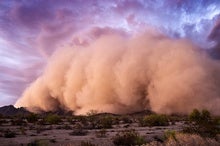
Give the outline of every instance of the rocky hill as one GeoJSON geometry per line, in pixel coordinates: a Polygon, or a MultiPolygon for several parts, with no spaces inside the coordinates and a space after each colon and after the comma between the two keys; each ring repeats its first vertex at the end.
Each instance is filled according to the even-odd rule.
{"type": "Polygon", "coordinates": [[[31,113],[30,112],[26,110],[26,109],[22,107],[20,108],[16,108],[12,105],[10,105],[6,106],[0,107],[0,114],[4,116],[9,116],[24,115],[31,113]]]}

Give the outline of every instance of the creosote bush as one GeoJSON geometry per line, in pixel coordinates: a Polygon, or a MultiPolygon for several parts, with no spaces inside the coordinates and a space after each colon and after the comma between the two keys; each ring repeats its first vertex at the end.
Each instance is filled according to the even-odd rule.
{"type": "Polygon", "coordinates": [[[100,117],[97,121],[93,121],[96,122],[92,124],[94,124],[94,128],[99,129],[105,129],[112,128],[113,122],[113,117],[111,116],[103,116],[105,117],[100,117]]]}
{"type": "Polygon", "coordinates": [[[151,115],[145,116],[144,118],[140,119],[140,126],[168,126],[169,124],[169,123],[168,119],[166,115],[159,115],[153,114],[151,115]]]}
{"type": "Polygon", "coordinates": [[[211,122],[211,116],[210,112],[206,110],[202,110],[201,113],[196,109],[195,108],[189,116],[189,120],[192,122],[195,122],[197,124],[203,124],[211,122]]]}
{"type": "Polygon", "coordinates": [[[195,108],[189,116],[189,120],[190,122],[185,128],[184,126],[183,132],[186,133],[197,134],[204,137],[214,137],[218,134],[220,134],[220,129],[218,124],[215,119],[212,119],[211,116],[210,112],[206,110],[202,110],[201,112],[196,109],[195,108]]]}
{"type": "Polygon", "coordinates": [[[116,134],[116,135],[113,139],[113,143],[117,146],[137,146],[135,145],[139,146],[145,144],[146,142],[143,137],[138,134],[135,130],[126,130],[121,132],[120,132],[116,134]]]}
{"type": "Polygon", "coordinates": [[[50,114],[46,116],[44,120],[46,123],[51,124],[59,124],[61,121],[61,117],[55,114],[50,114]]]}

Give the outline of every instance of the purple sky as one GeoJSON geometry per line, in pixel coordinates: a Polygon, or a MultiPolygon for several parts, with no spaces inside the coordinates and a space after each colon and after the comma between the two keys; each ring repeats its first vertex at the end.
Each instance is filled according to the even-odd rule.
{"type": "Polygon", "coordinates": [[[56,48],[68,45],[81,44],[86,43],[86,40],[91,40],[104,33],[118,32],[124,34],[133,34],[143,30],[149,27],[157,29],[171,37],[178,38],[186,38],[190,39],[201,47],[207,49],[214,43],[207,39],[211,32],[214,39],[219,38],[220,34],[220,20],[220,0],[129,0],[117,0],[113,1],[107,0],[1,0],[0,3],[0,90],[0,106],[10,104],[14,104],[16,100],[20,97],[23,91],[34,79],[41,74],[47,62],[48,58],[56,48]]]}

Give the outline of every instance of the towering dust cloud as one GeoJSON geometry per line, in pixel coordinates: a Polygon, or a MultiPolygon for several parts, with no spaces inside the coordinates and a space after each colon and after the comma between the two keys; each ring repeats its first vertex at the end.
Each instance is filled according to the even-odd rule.
{"type": "Polygon", "coordinates": [[[145,34],[147,33],[129,37],[123,37],[119,35],[105,35],[92,42],[85,46],[77,46],[57,50],[51,57],[43,74],[27,88],[22,97],[17,101],[16,106],[22,106],[27,107],[31,110],[37,108],[44,111],[50,111],[60,108],[73,111],[77,114],[84,114],[91,110],[97,110],[98,112],[127,113],[149,109],[158,113],[164,113],[168,114],[175,113],[190,113],[194,108],[203,109],[207,109],[216,114],[220,114],[220,61],[214,60],[187,40],[181,39],[177,40],[171,39],[157,33],[145,34]]]}

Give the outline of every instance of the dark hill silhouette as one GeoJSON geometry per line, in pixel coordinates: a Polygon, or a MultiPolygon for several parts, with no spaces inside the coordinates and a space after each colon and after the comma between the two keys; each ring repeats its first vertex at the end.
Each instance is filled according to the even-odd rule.
{"type": "MultiPolygon", "coordinates": [[[[12,105],[8,105],[6,106],[0,107],[0,115],[7,116],[13,116],[24,115],[28,115],[32,113],[33,112],[28,111],[27,109],[23,107],[17,108],[12,105]]],[[[70,116],[74,114],[74,112],[72,111],[66,111],[61,109],[57,109],[56,111],[45,112],[38,110],[36,110],[39,115],[45,116],[49,114],[54,114],[62,116],[70,116]]],[[[141,117],[146,115],[153,114],[153,112],[148,110],[145,110],[141,111],[128,114],[122,114],[125,115],[130,116],[134,116],[141,117]]],[[[113,116],[120,116],[119,114],[107,113],[94,113],[93,117],[94,116],[98,116],[97,117],[110,115],[113,116]]]]}
{"type": "Polygon", "coordinates": [[[25,115],[30,114],[30,112],[26,110],[26,109],[22,107],[20,108],[16,108],[12,105],[10,105],[6,106],[0,107],[0,114],[4,116],[12,116],[21,115],[25,115]]]}
{"type": "MultiPolygon", "coordinates": [[[[13,116],[24,115],[28,115],[32,113],[33,112],[28,111],[27,109],[23,107],[17,108],[12,105],[6,105],[8,106],[4,106],[0,107],[0,115],[7,116],[13,116]]],[[[71,111],[67,111],[60,109],[55,110],[57,111],[45,112],[38,110],[36,110],[38,114],[43,116],[46,115],[50,114],[65,115],[72,115],[72,112],[71,111]]]]}

